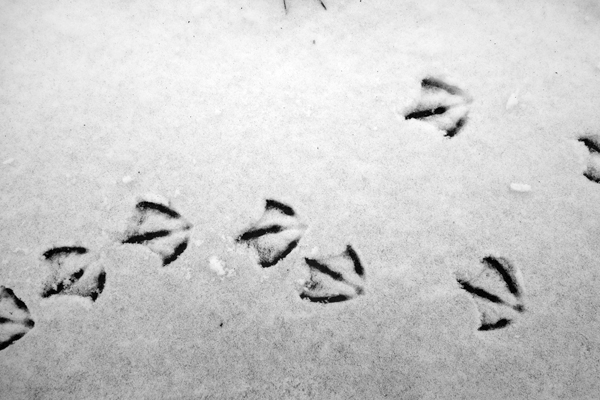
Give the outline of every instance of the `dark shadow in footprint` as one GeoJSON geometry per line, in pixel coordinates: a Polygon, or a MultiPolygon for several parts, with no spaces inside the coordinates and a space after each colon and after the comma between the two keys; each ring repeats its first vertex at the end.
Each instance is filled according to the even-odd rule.
{"type": "Polygon", "coordinates": [[[471,294],[480,312],[481,324],[478,330],[483,331],[498,329],[508,326],[518,314],[524,312],[525,308],[523,302],[523,285],[520,271],[505,259],[489,256],[482,259],[483,268],[477,276],[471,278],[461,277],[456,278],[462,289],[471,294]]]}
{"type": "Polygon", "coordinates": [[[177,212],[171,208],[167,201],[163,203],[141,199],[136,205],[135,212],[121,241],[122,244],[139,244],[147,246],[150,250],[161,256],[164,267],[177,259],[187,249],[192,224],[187,221],[177,212]]]}
{"type": "Polygon", "coordinates": [[[466,124],[469,111],[469,105],[472,101],[471,97],[461,89],[456,86],[451,85],[438,78],[432,77],[426,77],[421,81],[422,94],[420,99],[415,106],[411,107],[405,114],[405,120],[417,119],[429,122],[441,130],[445,132],[445,136],[450,138],[456,135],[466,124]]]}
{"type": "Polygon", "coordinates": [[[305,284],[300,294],[300,299],[306,299],[312,302],[321,303],[331,303],[347,301],[365,293],[364,288],[365,271],[357,253],[349,244],[341,254],[318,259],[306,258],[304,259],[310,270],[311,277],[305,284]]]}
{"type": "Polygon", "coordinates": [[[275,200],[266,199],[265,210],[261,218],[237,238],[236,241],[253,247],[257,251],[260,265],[264,268],[270,267],[276,264],[290,253],[296,248],[307,227],[299,221],[294,210],[289,206],[275,200]]]}
{"type": "Polygon", "coordinates": [[[23,337],[33,328],[35,324],[25,303],[17,297],[11,289],[0,285],[0,351],[4,349],[23,337]]]}
{"type": "Polygon", "coordinates": [[[43,287],[41,295],[44,299],[56,295],[74,295],[84,297],[88,297],[95,302],[104,289],[106,281],[106,273],[102,264],[97,256],[89,253],[86,248],[77,246],[66,247],[58,247],[47,250],[43,255],[44,260],[48,263],[51,269],[51,273],[43,287]]]}
{"type": "Polygon", "coordinates": [[[587,135],[579,138],[578,141],[583,143],[587,148],[590,153],[587,169],[583,174],[589,180],[596,183],[600,183],[600,135],[587,135]]]}
{"type": "Polygon", "coordinates": [[[477,329],[480,331],[486,331],[500,329],[508,326],[511,322],[511,320],[504,318],[499,318],[501,319],[497,319],[493,322],[488,323],[482,322],[481,326],[477,329]]]}

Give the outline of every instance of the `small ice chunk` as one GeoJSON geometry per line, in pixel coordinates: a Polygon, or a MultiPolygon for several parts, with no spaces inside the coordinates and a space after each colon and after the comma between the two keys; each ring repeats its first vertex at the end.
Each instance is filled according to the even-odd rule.
{"type": "Polygon", "coordinates": [[[527,184],[521,183],[512,183],[510,184],[510,188],[512,191],[519,192],[530,192],[531,190],[531,186],[527,184]]]}
{"type": "Polygon", "coordinates": [[[518,105],[518,91],[517,91],[513,93],[512,93],[509,98],[506,104],[506,110],[509,110],[513,108],[518,105]]]}
{"type": "Polygon", "coordinates": [[[14,158],[10,158],[6,159],[4,162],[3,160],[3,165],[8,165],[13,163],[14,162],[14,158]]]}
{"type": "Polygon", "coordinates": [[[133,178],[131,176],[127,175],[122,178],[122,182],[125,184],[128,184],[132,182],[133,180],[133,178]]]}
{"type": "Polygon", "coordinates": [[[212,255],[209,259],[209,266],[217,275],[222,276],[226,274],[222,261],[217,257],[212,255]]]}

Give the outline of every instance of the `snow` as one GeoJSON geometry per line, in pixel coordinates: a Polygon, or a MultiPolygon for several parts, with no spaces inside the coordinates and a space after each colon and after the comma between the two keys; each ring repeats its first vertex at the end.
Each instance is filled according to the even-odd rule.
{"type": "Polygon", "coordinates": [[[598,162],[577,138],[600,132],[599,7],[594,1],[387,1],[325,0],[326,12],[316,0],[287,0],[287,15],[280,1],[70,2],[49,1],[31,7],[18,1],[0,4],[0,146],[6,166],[0,172],[0,285],[11,287],[30,309],[36,328],[0,353],[0,392],[7,398],[372,398],[592,398],[600,389],[597,378],[600,355],[598,210],[600,186],[582,175],[598,162]],[[489,253],[505,257],[520,269],[527,288],[526,310],[513,325],[498,331],[478,332],[479,314],[471,298],[455,284],[455,272],[475,270],[489,253]],[[111,239],[131,216],[137,198],[148,191],[193,223],[193,245],[165,268],[141,246],[123,246],[111,239]],[[106,258],[106,289],[90,308],[68,299],[40,300],[39,292],[48,270],[37,258],[50,247],[76,241],[106,258]],[[264,270],[233,239],[260,216],[265,198],[279,199],[295,209],[309,227],[296,250],[277,265],[264,270]],[[299,300],[297,286],[308,274],[303,258],[338,253],[350,244],[360,252],[366,271],[366,294],[345,303],[322,305],[299,300]],[[403,119],[406,108],[419,99],[423,77],[451,75],[472,98],[466,125],[451,139],[427,121],[403,119]]]}
{"type": "Polygon", "coordinates": [[[133,178],[131,176],[127,175],[122,178],[122,182],[125,184],[128,184],[132,182],[133,180],[133,178]]]}
{"type": "Polygon", "coordinates": [[[512,191],[519,192],[527,192],[531,191],[531,186],[527,184],[521,183],[512,183],[510,184],[510,188],[512,191]]]}
{"type": "Polygon", "coordinates": [[[506,110],[509,110],[517,106],[519,102],[518,97],[518,91],[517,91],[510,95],[510,96],[506,104],[506,110]]]}
{"type": "Polygon", "coordinates": [[[224,268],[222,261],[217,257],[215,256],[211,256],[209,260],[209,268],[214,271],[217,275],[222,276],[226,274],[227,273],[224,268]]]}

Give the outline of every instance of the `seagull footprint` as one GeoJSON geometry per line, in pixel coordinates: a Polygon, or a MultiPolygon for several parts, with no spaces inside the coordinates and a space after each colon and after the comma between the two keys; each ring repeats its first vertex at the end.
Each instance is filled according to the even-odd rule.
{"type": "Polygon", "coordinates": [[[276,264],[293,251],[296,247],[307,228],[307,226],[299,221],[293,208],[276,200],[267,199],[262,217],[236,239],[237,242],[246,244],[254,248],[257,252],[260,265],[264,268],[270,267],[276,264]]]}
{"type": "Polygon", "coordinates": [[[44,260],[48,263],[51,269],[51,273],[43,287],[41,295],[44,299],[56,295],[75,295],[83,297],[88,297],[95,302],[104,289],[106,278],[106,273],[102,264],[98,256],[89,253],[86,248],[78,246],[65,246],[63,247],[58,247],[47,250],[43,255],[44,260]]]}
{"type": "Polygon", "coordinates": [[[588,135],[588,136],[579,137],[578,141],[583,143],[588,149],[590,154],[586,171],[582,174],[589,180],[596,183],[600,183],[600,135],[588,135]]]}
{"type": "Polygon", "coordinates": [[[188,245],[192,224],[185,219],[176,211],[171,208],[168,201],[153,201],[141,199],[136,205],[134,215],[131,219],[128,227],[121,241],[122,244],[139,244],[147,246],[150,250],[160,255],[163,261],[163,267],[176,260],[186,249],[188,245]]]}
{"type": "Polygon", "coordinates": [[[0,285],[0,351],[6,348],[23,337],[33,328],[35,324],[25,303],[17,297],[11,289],[0,285]]]}
{"type": "Polygon", "coordinates": [[[447,83],[440,79],[433,77],[425,77],[421,83],[422,93],[421,97],[415,106],[410,108],[405,115],[405,120],[414,119],[426,121],[432,124],[444,132],[446,137],[453,137],[463,128],[467,121],[469,109],[469,105],[472,101],[471,97],[458,87],[447,83]]]}
{"type": "Polygon", "coordinates": [[[300,296],[301,299],[306,299],[312,302],[321,303],[330,303],[347,301],[365,293],[364,285],[365,271],[358,255],[351,245],[348,245],[344,251],[337,255],[317,259],[309,258],[304,259],[310,270],[311,277],[305,284],[300,296]]]}
{"type": "Polygon", "coordinates": [[[525,311],[523,300],[523,284],[520,271],[505,259],[488,256],[482,259],[483,268],[477,276],[470,278],[457,276],[457,281],[463,290],[471,294],[476,304],[480,314],[481,323],[478,330],[485,331],[498,329],[508,326],[518,314],[525,311]]]}

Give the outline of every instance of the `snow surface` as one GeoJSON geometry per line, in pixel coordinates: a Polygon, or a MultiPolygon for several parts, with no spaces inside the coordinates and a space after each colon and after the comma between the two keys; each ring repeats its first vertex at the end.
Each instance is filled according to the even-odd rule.
{"type": "Polygon", "coordinates": [[[593,399],[600,393],[600,186],[583,177],[590,153],[577,137],[600,132],[600,7],[597,1],[385,1],[325,0],[326,12],[316,0],[288,0],[288,14],[279,0],[89,2],[81,1],[12,2],[0,1],[0,284],[11,288],[29,306],[36,328],[0,353],[0,397],[4,399],[210,398],[429,399],[593,399]],[[474,268],[490,253],[507,258],[523,272],[527,309],[513,325],[497,331],[477,332],[479,314],[471,297],[457,286],[453,273],[474,268]],[[177,260],[163,269],[159,257],[142,246],[121,246],[115,242],[131,214],[137,196],[147,192],[163,195],[193,225],[192,244],[177,260]],[[349,243],[360,252],[366,270],[367,294],[345,303],[321,305],[299,300],[297,283],[309,275],[303,260],[317,246],[321,255],[340,253],[349,243]],[[107,286],[95,303],[66,296],[40,300],[39,292],[48,272],[39,257],[46,249],[67,244],[79,244],[104,255],[107,286]],[[251,252],[229,240],[260,217],[267,197],[292,205],[310,227],[296,250],[274,267],[261,270],[251,252]],[[424,121],[402,119],[403,110],[420,96],[420,80],[431,74],[448,76],[472,97],[468,124],[452,140],[424,121]],[[237,272],[218,280],[208,262],[213,257],[237,272]],[[531,186],[528,194],[507,190],[513,182],[531,186]],[[507,108],[507,101],[518,89],[518,102],[507,108]]]}

